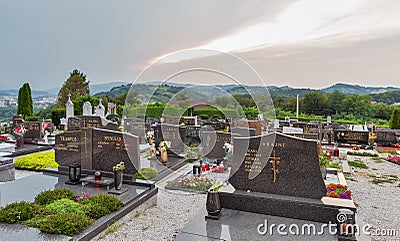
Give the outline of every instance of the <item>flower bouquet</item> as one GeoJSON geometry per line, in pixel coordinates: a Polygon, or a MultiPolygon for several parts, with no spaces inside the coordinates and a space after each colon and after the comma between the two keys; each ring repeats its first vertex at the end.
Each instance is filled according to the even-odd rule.
{"type": "Polygon", "coordinates": [[[228,160],[233,153],[233,145],[231,144],[226,142],[225,144],[224,142],[223,148],[225,152],[225,155],[224,160],[228,160]]]}
{"type": "Polygon", "coordinates": [[[159,145],[159,148],[158,148],[160,152],[165,152],[171,148],[171,142],[169,141],[161,141],[159,145]]]}
{"type": "Polygon", "coordinates": [[[125,170],[125,167],[124,162],[121,162],[112,167],[113,171],[120,171],[125,170]]]}
{"type": "Polygon", "coordinates": [[[148,140],[154,140],[154,131],[152,130],[150,130],[146,132],[145,136],[146,140],[150,141],[148,140]]]}

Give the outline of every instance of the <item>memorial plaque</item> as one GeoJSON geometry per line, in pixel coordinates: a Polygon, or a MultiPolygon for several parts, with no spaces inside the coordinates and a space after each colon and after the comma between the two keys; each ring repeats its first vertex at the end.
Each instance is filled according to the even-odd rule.
{"type": "Polygon", "coordinates": [[[300,197],[317,199],[321,199],[326,194],[326,188],[322,178],[319,163],[317,145],[317,141],[307,140],[288,136],[280,133],[269,134],[258,137],[240,137],[234,138],[235,146],[233,156],[233,165],[239,165],[238,170],[230,177],[229,182],[234,186],[236,190],[242,190],[247,191],[300,197]]]}
{"type": "Polygon", "coordinates": [[[81,122],[80,118],[74,117],[69,117],[68,119],[67,130],[71,131],[76,130],[80,130],[81,128],[81,122]]]}
{"type": "Polygon", "coordinates": [[[334,133],[334,138],[335,142],[343,143],[348,144],[366,144],[367,146],[369,139],[369,132],[360,131],[340,130],[335,130],[334,133]]]}
{"type": "Polygon", "coordinates": [[[33,122],[34,121],[29,121],[24,123],[24,128],[26,129],[26,133],[24,134],[24,138],[33,138],[40,139],[42,132],[41,134],[42,123],[37,121],[33,122]]]}
{"type": "Polygon", "coordinates": [[[112,167],[118,163],[123,162],[125,163],[125,168],[124,173],[134,175],[137,171],[135,167],[138,167],[139,159],[139,146],[138,137],[128,133],[124,133],[110,130],[98,129],[94,128],[92,131],[92,146],[93,170],[106,171],[112,172],[112,167]]]}

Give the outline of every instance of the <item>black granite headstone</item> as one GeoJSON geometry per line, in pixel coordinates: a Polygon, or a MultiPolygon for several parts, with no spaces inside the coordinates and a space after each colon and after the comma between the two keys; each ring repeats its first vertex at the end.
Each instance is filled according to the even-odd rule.
{"type": "Polygon", "coordinates": [[[397,133],[393,130],[385,129],[378,129],[376,132],[376,137],[375,142],[379,145],[386,146],[390,146],[388,145],[393,144],[397,143],[396,134],[397,133]]]}
{"type": "Polygon", "coordinates": [[[264,193],[309,198],[316,199],[320,199],[325,195],[326,191],[325,185],[321,175],[316,141],[301,139],[285,135],[280,133],[269,134],[258,137],[242,137],[234,138],[235,145],[233,156],[233,165],[240,165],[237,171],[230,177],[229,182],[234,186],[236,190],[241,190],[264,193]]]}
{"type": "Polygon", "coordinates": [[[221,158],[225,157],[224,143],[229,143],[233,144],[233,136],[239,137],[239,135],[234,133],[222,132],[216,131],[218,132],[210,131],[203,131],[202,134],[202,141],[201,141],[203,149],[203,152],[206,157],[215,158],[221,158]]]}
{"type": "Polygon", "coordinates": [[[139,161],[139,148],[138,137],[130,134],[116,131],[94,128],[83,128],[82,130],[72,131],[68,131],[58,135],[56,137],[55,153],[56,161],[60,166],[65,168],[74,163],[79,163],[82,165],[82,169],[112,172],[112,166],[113,166],[120,162],[125,162],[126,169],[123,173],[132,175],[136,173],[139,161]]]}
{"type": "Polygon", "coordinates": [[[144,121],[144,119],[138,118],[128,118],[130,119],[125,119],[124,124],[124,131],[131,134],[135,135],[139,137],[139,142],[143,144],[144,143],[146,143],[145,132],[146,134],[146,125],[144,121]]]}
{"type": "Polygon", "coordinates": [[[42,135],[42,122],[34,121],[26,121],[28,122],[24,122],[24,128],[26,129],[26,133],[24,134],[24,138],[33,138],[40,139],[42,135]]]}
{"type": "Polygon", "coordinates": [[[112,167],[118,163],[123,162],[125,163],[125,168],[124,173],[134,175],[137,171],[140,156],[139,155],[139,146],[138,137],[127,133],[123,133],[115,131],[99,129],[94,128],[92,131],[92,142],[93,160],[92,162],[93,170],[106,171],[112,172],[112,167]]]}
{"type": "Polygon", "coordinates": [[[165,124],[160,124],[155,127],[154,130],[155,142],[155,146],[158,147],[159,143],[164,140],[166,141],[170,141],[171,143],[171,151],[176,154],[179,154],[184,152],[186,133],[186,128],[185,126],[181,126],[165,124]]]}
{"type": "Polygon", "coordinates": [[[340,130],[335,130],[334,133],[334,138],[335,142],[337,142],[347,144],[368,144],[369,138],[369,132],[360,131],[340,130]]]}

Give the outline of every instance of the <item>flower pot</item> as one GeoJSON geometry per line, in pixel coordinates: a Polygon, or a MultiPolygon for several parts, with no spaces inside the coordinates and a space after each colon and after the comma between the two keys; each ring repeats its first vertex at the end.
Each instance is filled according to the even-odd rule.
{"type": "Polygon", "coordinates": [[[162,151],[164,152],[161,152],[160,158],[160,162],[165,163],[169,162],[168,161],[168,155],[167,151],[162,151]]]}
{"type": "Polygon", "coordinates": [[[114,185],[116,190],[121,190],[122,186],[123,176],[123,171],[121,170],[115,170],[114,173],[114,185]]]}
{"type": "Polygon", "coordinates": [[[320,166],[322,176],[324,180],[326,180],[327,172],[326,166],[320,166]]]}
{"type": "Polygon", "coordinates": [[[206,209],[208,213],[209,216],[217,216],[220,214],[221,210],[221,206],[219,194],[218,192],[208,191],[207,196],[206,205],[206,209]]]}

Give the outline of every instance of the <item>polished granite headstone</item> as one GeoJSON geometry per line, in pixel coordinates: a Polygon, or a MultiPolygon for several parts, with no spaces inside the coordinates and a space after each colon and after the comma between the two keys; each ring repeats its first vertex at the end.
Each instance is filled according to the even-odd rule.
{"type": "Polygon", "coordinates": [[[154,129],[155,142],[155,146],[158,147],[160,142],[164,140],[166,141],[170,141],[171,143],[171,155],[172,153],[176,154],[179,154],[184,152],[185,141],[186,135],[186,128],[185,126],[181,126],[166,124],[158,124],[154,129]]]}
{"type": "Polygon", "coordinates": [[[82,130],[65,132],[56,136],[55,156],[56,162],[60,165],[59,169],[63,169],[68,168],[69,164],[78,163],[82,164],[82,169],[112,172],[112,166],[113,166],[120,162],[125,162],[126,168],[123,173],[133,175],[138,171],[134,166],[138,167],[139,153],[139,148],[138,137],[127,133],[116,131],[94,128],[83,128],[82,130]]]}
{"type": "Polygon", "coordinates": [[[298,123],[293,123],[293,127],[301,128],[303,129],[303,133],[318,133],[319,125],[315,123],[310,123],[296,122],[298,123]]]}
{"type": "Polygon", "coordinates": [[[360,131],[342,130],[335,130],[334,133],[334,138],[335,142],[337,142],[347,144],[363,144],[367,145],[369,140],[369,132],[367,131],[360,131]]]}
{"type": "Polygon", "coordinates": [[[336,221],[339,206],[326,205],[320,200],[326,194],[326,188],[320,170],[317,145],[317,141],[298,138],[279,133],[271,133],[263,136],[246,138],[242,137],[234,138],[235,145],[232,163],[233,175],[229,178],[229,182],[236,190],[232,193],[220,192],[221,208],[231,209],[264,214],[326,223],[336,221]]]}
{"type": "Polygon", "coordinates": [[[393,130],[385,129],[378,129],[376,132],[376,139],[373,141],[379,145],[381,145],[388,146],[388,145],[397,143],[396,134],[397,133],[393,130]]]}
{"type": "Polygon", "coordinates": [[[139,137],[139,141],[141,144],[146,143],[145,132],[146,134],[146,124],[144,119],[138,118],[126,118],[124,121],[124,131],[131,134],[135,135],[139,137]]]}
{"type": "Polygon", "coordinates": [[[36,121],[26,121],[28,122],[24,122],[24,128],[26,129],[26,133],[24,134],[24,138],[33,138],[40,139],[42,136],[41,127],[42,129],[42,122],[36,121]]]}
{"type": "Polygon", "coordinates": [[[234,136],[238,137],[240,135],[233,133],[216,131],[203,131],[202,134],[202,139],[201,144],[202,142],[203,152],[204,156],[212,158],[221,158],[225,157],[225,153],[224,146],[225,143],[229,143],[233,144],[232,136],[233,137],[234,136]]]}
{"type": "Polygon", "coordinates": [[[124,173],[133,175],[137,173],[137,170],[140,156],[139,155],[139,144],[138,137],[131,134],[108,130],[98,129],[94,128],[92,131],[92,159],[93,157],[92,166],[92,170],[107,171],[111,171],[113,166],[121,162],[125,162],[125,168],[124,173]]]}

